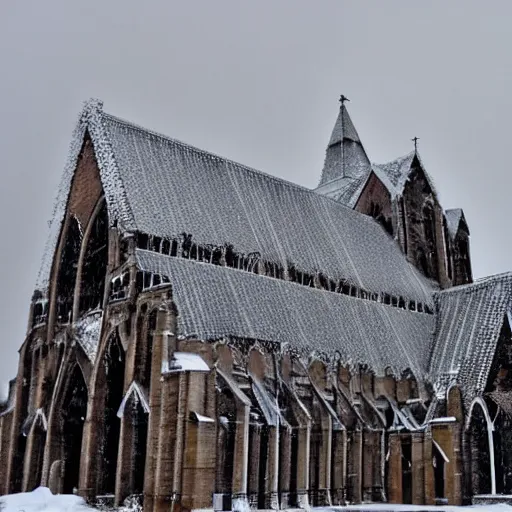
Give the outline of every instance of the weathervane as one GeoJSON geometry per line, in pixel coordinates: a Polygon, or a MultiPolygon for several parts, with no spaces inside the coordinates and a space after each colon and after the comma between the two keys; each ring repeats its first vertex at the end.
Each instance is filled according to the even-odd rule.
{"type": "Polygon", "coordinates": [[[415,137],[411,139],[414,143],[414,146],[416,152],[417,150],[417,146],[419,138],[417,137],[415,137]]]}
{"type": "Polygon", "coordinates": [[[339,102],[340,100],[341,105],[345,105],[343,104],[347,101],[350,101],[347,97],[342,94],[340,97],[339,102]]]}

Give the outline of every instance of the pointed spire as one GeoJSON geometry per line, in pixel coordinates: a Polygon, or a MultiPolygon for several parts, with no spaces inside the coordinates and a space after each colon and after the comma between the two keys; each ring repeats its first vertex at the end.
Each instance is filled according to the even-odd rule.
{"type": "Polygon", "coordinates": [[[351,101],[345,96],[341,94],[340,101],[340,110],[327,148],[325,161],[320,184],[321,185],[340,177],[356,177],[361,175],[370,169],[371,165],[352,121],[345,105],[346,102],[351,101]]]}

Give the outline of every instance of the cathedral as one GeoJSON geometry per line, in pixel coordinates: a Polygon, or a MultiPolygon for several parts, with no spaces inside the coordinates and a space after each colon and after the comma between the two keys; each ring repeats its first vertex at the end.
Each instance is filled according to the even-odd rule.
{"type": "Polygon", "coordinates": [[[468,226],[462,209],[444,210],[416,147],[412,152],[386,164],[371,163],[342,98],[317,188],[312,191],[151,131],[105,112],[101,100],[87,101],[76,124],[29,313],[26,335],[20,347],[17,377],[11,381],[8,400],[0,405],[0,494],[30,491],[43,484],[54,493],[77,493],[91,502],[117,507],[128,501],[141,504],[145,512],[212,510],[282,509],[373,502],[458,505],[470,503],[478,495],[512,494],[512,272],[473,281],[468,226]]]}

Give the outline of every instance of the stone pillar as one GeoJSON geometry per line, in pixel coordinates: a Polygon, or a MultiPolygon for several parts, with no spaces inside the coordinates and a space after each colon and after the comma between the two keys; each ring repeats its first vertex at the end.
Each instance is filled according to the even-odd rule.
{"type": "Polygon", "coordinates": [[[462,445],[462,437],[463,433],[461,431],[463,427],[459,424],[453,424],[451,430],[452,438],[454,471],[453,472],[453,505],[458,506],[462,504],[463,500],[463,468],[462,445]]]}
{"type": "Polygon", "coordinates": [[[3,478],[0,478],[0,495],[8,494],[8,481],[5,472],[7,467],[9,452],[9,444],[12,425],[13,413],[5,413],[0,419],[0,467],[3,478]]]}
{"type": "Polygon", "coordinates": [[[331,416],[327,414],[323,421],[324,424],[322,430],[322,442],[320,454],[320,471],[318,499],[318,506],[331,506],[331,497],[330,493],[331,483],[332,448],[332,420],[331,416]]]}
{"type": "Polygon", "coordinates": [[[168,512],[180,503],[180,486],[176,479],[176,471],[181,472],[182,448],[179,439],[182,430],[184,402],[186,398],[185,392],[187,375],[184,373],[165,375],[162,385],[162,396],[160,412],[160,419],[159,438],[157,456],[157,464],[155,476],[154,501],[153,510],[157,512],[168,512]]]}
{"type": "Polygon", "coordinates": [[[332,471],[331,483],[332,481],[331,494],[332,504],[335,506],[339,505],[342,506],[346,504],[346,468],[347,434],[346,430],[340,430],[333,432],[332,471]]]}
{"type": "Polygon", "coordinates": [[[144,510],[151,512],[153,508],[155,489],[155,479],[156,471],[161,407],[162,393],[161,370],[163,361],[170,357],[170,353],[174,348],[174,338],[170,341],[173,346],[169,347],[167,330],[174,334],[175,320],[174,315],[168,311],[159,311],[157,314],[157,323],[155,332],[153,338],[153,345],[151,367],[151,380],[149,396],[150,415],[148,421],[148,434],[145,467],[144,486],[144,510]]]}
{"type": "Polygon", "coordinates": [[[279,465],[279,479],[280,509],[289,509],[295,498],[290,496],[291,471],[292,431],[292,427],[281,427],[279,432],[280,436],[279,465]]]}
{"type": "Polygon", "coordinates": [[[425,500],[425,466],[423,440],[423,433],[415,432],[412,435],[412,503],[418,505],[424,504],[425,500]]]}
{"type": "Polygon", "coordinates": [[[397,433],[391,433],[389,436],[389,449],[388,472],[388,487],[387,491],[389,503],[402,503],[402,465],[401,442],[400,435],[397,433]]]}
{"type": "Polygon", "coordinates": [[[384,439],[385,431],[374,431],[374,448],[373,467],[372,490],[372,501],[377,502],[382,502],[384,498],[383,466],[385,462],[384,443],[384,439]]]}
{"type": "Polygon", "coordinates": [[[424,464],[424,473],[425,495],[425,505],[435,505],[435,493],[434,472],[432,462],[433,458],[432,449],[432,432],[428,429],[425,433],[423,442],[424,464]]]}
{"type": "Polygon", "coordinates": [[[240,401],[237,405],[236,428],[235,434],[234,463],[232,490],[233,495],[232,506],[233,511],[245,511],[247,506],[247,491],[248,469],[249,422],[250,404],[241,404],[240,401]]]}
{"type": "Polygon", "coordinates": [[[279,464],[280,442],[279,429],[278,427],[270,427],[268,437],[268,448],[267,467],[265,491],[265,508],[268,510],[275,510],[279,509],[279,497],[278,493],[279,477],[279,473],[280,469],[279,464]]]}
{"type": "Polygon", "coordinates": [[[213,495],[215,491],[217,434],[216,411],[209,411],[208,403],[210,395],[215,394],[215,381],[210,378],[214,372],[192,371],[188,375],[187,405],[185,412],[184,452],[182,468],[181,487],[181,507],[186,510],[211,508],[213,495]]]}
{"type": "Polygon", "coordinates": [[[363,452],[362,463],[363,485],[363,489],[362,502],[369,502],[373,501],[373,467],[375,462],[374,457],[374,432],[367,430],[363,431],[363,452]]]}
{"type": "Polygon", "coordinates": [[[249,440],[249,456],[251,463],[251,470],[248,475],[248,498],[249,504],[252,509],[257,509],[258,507],[259,488],[260,464],[260,452],[261,446],[260,442],[262,433],[262,429],[261,425],[252,424],[250,425],[249,440]]]}
{"type": "Polygon", "coordinates": [[[363,452],[363,434],[362,430],[357,430],[350,433],[347,444],[348,448],[347,461],[347,498],[349,502],[356,503],[361,503],[362,499],[362,474],[363,452]]]}
{"type": "Polygon", "coordinates": [[[298,450],[297,473],[297,504],[298,508],[309,509],[309,502],[308,498],[309,488],[309,472],[310,450],[311,424],[311,420],[308,420],[306,424],[298,428],[298,450]]]}

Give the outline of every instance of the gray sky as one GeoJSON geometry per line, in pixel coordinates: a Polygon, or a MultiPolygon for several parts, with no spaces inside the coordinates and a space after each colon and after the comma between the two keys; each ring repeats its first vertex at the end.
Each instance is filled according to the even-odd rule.
{"type": "Polygon", "coordinates": [[[0,280],[3,288],[0,298],[0,382],[16,375],[17,351],[25,336],[28,308],[47,232],[47,226],[75,120],[84,100],[92,96],[102,98],[105,110],[192,144],[311,188],[318,184],[326,145],[337,114],[340,92],[350,97],[349,110],[371,161],[384,162],[411,151],[413,136],[418,136],[422,159],[436,184],[444,208],[463,207],[470,227],[475,278],[508,270],[512,242],[507,238],[510,177],[509,162],[512,74],[510,61],[512,3],[508,0],[484,2],[464,0],[418,2],[400,1],[367,2],[335,0],[182,1],[92,0],[85,2],[4,0],[0,2],[0,173],[0,218],[2,237],[0,280]]]}

